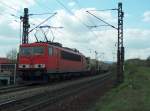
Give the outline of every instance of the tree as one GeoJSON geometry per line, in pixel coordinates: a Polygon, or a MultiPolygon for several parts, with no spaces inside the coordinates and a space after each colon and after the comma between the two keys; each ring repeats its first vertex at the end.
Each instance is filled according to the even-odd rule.
{"type": "Polygon", "coordinates": [[[149,61],[150,61],[150,56],[146,59],[149,61]]]}
{"type": "Polygon", "coordinates": [[[12,49],[7,53],[6,57],[7,55],[7,57],[11,62],[12,63],[16,63],[17,61],[17,50],[16,49],[12,49]]]}
{"type": "Polygon", "coordinates": [[[146,61],[148,66],[150,66],[150,56],[149,56],[146,61]]]}

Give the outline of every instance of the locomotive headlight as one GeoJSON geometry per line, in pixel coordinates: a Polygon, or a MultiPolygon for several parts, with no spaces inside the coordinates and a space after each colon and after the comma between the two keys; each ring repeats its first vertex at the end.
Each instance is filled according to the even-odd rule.
{"type": "Polygon", "coordinates": [[[28,64],[19,64],[18,67],[21,68],[30,68],[30,65],[28,64]]]}
{"type": "Polygon", "coordinates": [[[35,63],[34,68],[45,68],[45,64],[36,64],[35,63]]]}

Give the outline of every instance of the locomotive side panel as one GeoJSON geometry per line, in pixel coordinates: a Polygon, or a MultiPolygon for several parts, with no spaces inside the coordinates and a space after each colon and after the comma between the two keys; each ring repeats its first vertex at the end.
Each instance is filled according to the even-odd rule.
{"type": "Polygon", "coordinates": [[[48,46],[47,50],[48,54],[48,56],[47,54],[48,58],[46,62],[47,63],[46,68],[48,73],[54,73],[58,72],[58,60],[57,49],[51,46],[48,46]]]}
{"type": "Polygon", "coordinates": [[[80,72],[84,71],[85,67],[84,67],[85,65],[84,61],[81,55],[79,54],[72,53],[68,51],[60,50],[60,57],[59,61],[60,65],[60,72],[80,72]]]}

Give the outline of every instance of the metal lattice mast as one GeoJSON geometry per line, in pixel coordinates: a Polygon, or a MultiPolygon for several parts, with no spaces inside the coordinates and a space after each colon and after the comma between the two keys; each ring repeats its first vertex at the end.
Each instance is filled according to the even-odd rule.
{"type": "Polygon", "coordinates": [[[28,35],[30,26],[29,23],[29,19],[28,8],[24,8],[24,16],[22,17],[21,15],[20,19],[22,20],[23,24],[23,31],[22,40],[22,44],[24,44],[28,43],[28,35]]]}
{"type": "Polygon", "coordinates": [[[117,57],[117,82],[119,83],[123,82],[124,78],[124,53],[123,38],[123,20],[124,14],[122,10],[122,3],[118,3],[118,42],[117,57]]]}
{"type": "MultiPolygon", "coordinates": [[[[105,24],[107,24],[104,26],[109,26],[117,30],[118,32],[118,38],[117,53],[117,79],[116,79],[118,84],[123,82],[124,78],[124,53],[123,38],[123,22],[124,12],[122,10],[122,3],[118,3],[118,7],[117,9],[113,9],[99,10],[96,11],[100,11],[113,10],[117,10],[118,12],[118,27],[116,27],[112,25],[104,20],[91,13],[90,11],[86,11],[87,13],[93,16],[97,19],[104,23],[105,24]]],[[[96,27],[98,26],[94,26],[92,27],[96,27]]]]}

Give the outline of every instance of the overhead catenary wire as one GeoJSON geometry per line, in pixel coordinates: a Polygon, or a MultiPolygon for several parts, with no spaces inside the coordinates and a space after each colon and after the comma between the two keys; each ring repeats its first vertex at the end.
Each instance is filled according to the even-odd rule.
{"type": "MultiPolygon", "coordinates": [[[[64,27],[58,27],[47,25],[43,25],[45,26],[39,26],[39,28],[43,30],[44,33],[43,27],[44,28],[48,28],[49,29],[51,33],[53,38],[52,37],[52,42],[53,42],[55,38],[54,33],[52,29],[52,28],[55,29],[57,28],[62,29],[64,27]]],[[[44,35],[46,36],[45,32],[44,35]]]]}
{"type": "MultiPolygon", "coordinates": [[[[50,12],[53,12],[51,9],[44,4],[44,5],[41,4],[41,0],[40,2],[37,0],[36,1],[36,6],[37,4],[39,8],[47,12],[48,13],[44,13],[34,14],[32,15],[41,15],[52,14],[54,14],[50,12]]],[[[39,24],[41,21],[37,20],[36,20],[39,24]]]]}
{"type": "Polygon", "coordinates": [[[79,0],[74,0],[80,9],[81,8],[82,8],[79,2],[77,1],[79,0]]]}
{"type": "Polygon", "coordinates": [[[35,14],[29,14],[29,16],[35,16],[38,15],[36,16],[40,15],[44,15],[55,14],[53,13],[39,13],[35,14]]]}
{"type": "Polygon", "coordinates": [[[102,9],[100,10],[101,9],[98,10],[93,9],[95,10],[87,10],[90,11],[109,11],[113,10],[111,11],[115,10],[119,10],[116,8],[112,9],[102,9]]]}
{"type": "Polygon", "coordinates": [[[59,4],[72,15],[74,15],[74,13],[67,8],[63,3],[58,0],[55,1],[59,4]]]}
{"type": "Polygon", "coordinates": [[[20,20],[20,17],[14,14],[9,13],[11,14],[10,15],[16,18],[19,18],[20,20]]]}
{"type": "Polygon", "coordinates": [[[86,11],[88,13],[96,18],[109,26],[113,28],[118,30],[118,28],[112,25],[104,20],[103,20],[100,18],[91,13],[92,12],[86,11]]]}
{"type": "MultiPolygon", "coordinates": [[[[7,4],[1,1],[0,0],[0,4],[10,9],[20,13],[22,14],[22,12],[7,4]]],[[[38,14],[29,14],[30,16],[39,15],[43,15],[52,14],[54,13],[40,13],[38,14]]],[[[8,12],[8,15],[12,16],[16,18],[19,18],[20,20],[20,17],[14,14],[8,12]]]]}
{"type": "Polygon", "coordinates": [[[0,15],[5,16],[3,15],[7,15],[18,19],[19,18],[20,20],[20,17],[14,14],[7,11],[0,13],[0,15]]]}
{"type": "MultiPolygon", "coordinates": [[[[5,6],[5,7],[20,13],[22,14],[22,12],[15,8],[9,5],[4,2],[0,1],[0,4],[4,6],[5,6]]],[[[9,12],[4,13],[9,15],[20,19],[20,17],[16,15],[9,12]]],[[[32,14],[30,15],[34,15],[36,14],[32,14]]],[[[42,13],[45,14],[46,14],[46,13],[42,13]]],[[[2,12],[2,14],[3,14],[3,13],[2,12]]],[[[49,13],[47,13],[47,14],[48,14],[49,13]]],[[[41,15],[42,15],[42,14],[41,13],[41,15]]]]}
{"type": "MultiPolygon", "coordinates": [[[[101,9],[97,10],[93,9],[95,10],[90,10],[86,11],[87,13],[93,16],[97,19],[101,21],[107,25],[106,26],[111,26],[113,28],[117,29],[117,30],[119,29],[114,26],[110,24],[104,20],[103,20],[100,18],[91,13],[91,11],[112,11],[110,10],[114,11],[114,10],[118,11],[118,9],[117,8],[113,8],[111,9],[102,9],[100,10],[101,9]]],[[[105,26],[105,25],[99,25],[101,26],[105,26]]],[[[98,26],[93,26],[96,27],[100,27],[98,26]]]]}
{"type": "MultiPolygon", "coordinates": [[[[33,13],[28,15],[32,18],[33,16],[37,16],[46,15],[55,14],[53,13],[37,13],[33,14],[33,13]]],[[[38,22],[36,23],[32,21],[32,23],[30,20],[30,24],[35,26],[37,24],[41,22],[41,21],[37,19],[34,21],[38,22]]]]}
{"type": "Polygon", "coordinates": [[[95,28],[108,26],[110,25],[94,25],[92,26],[87,26],[91,28],[95,28]]]}
{"type": "Polygon", "coordinates": [[[23,13],[13,7],[1,1],[0,0],[0,4],[4,5],[4,6],[17,12],[21,13],[23,13]]]}
{"type": "Polygon", "coordinates": [[[28,32],[30,33],[31,32],[38,27],[44,23],[57,14],[57,12],[55,13],[43,21],[35,27],[28,32]]]}
{"type": "Polygon", "coordinates": [[[80,23],[87,27],[87,23],[86,25],[82,20],[81,22],[81,18],[80,20],[76,15],[75,16],[73,12],[66,7],[63,3],[58,0],[56,0],[57,2],[58,3],[67,11],[72,15],[79,21],[80,21],[80,23]]]}
{"type": "MultiPolygon", "coordinates": [[[[114,26],[102,19],[98,17],[89,11],[104,11],[115,10],[119,10],[117,9],[107,9],[103,10],[90,10],[86,11],[87,13],[93,16],[97,19],[104,23],[105,24],[107,25],[101,25],[97,26],[99,25],[90,26],[91,28],[95,28],[104,26],[108,26],[117,30],[118,30],[118,28],[114,26]]],[[[103,57],[103,59],[104,59],[104,58],[103,57]]]]}
{"type": "Polygon", "coordinates": [[[63,3],[58,0],[55,1],[59,4],[72,15],[84,26],[95,36],[93,37],[97,36],[96,37],[98,36],[89,28],[87,24],[86,24],[79,18],[75,15],[74,14],[73,12],[66,7],[63,3]]]}
{"type": "MultiPolygon", "coordinates": [[[[108,24],[106,25],[102,25],[96,26],[94,22],[90,19],[88,20],[93,24],[95,25],[93,26],[87,26],[90,27],[95,27],[106,26],[110,26],[108,24]]],[[[98,10],[87,10],[90,11],[104,11],[115,10],[119,10],[116,8],[112,9],[108,9],[98,10]]],[[[81,9],[81,6],[78,1],[79,0],[74,0],[78,5],[81,9]]]]}
{"type": "MultiPolygon", "coordinates": [[[[85,23],[79,18],[75,15],[66,7],[65,6],[65,5],[58,0],[56,1],[65,9],[72,15],[82,24],[85,28],[89,30],[89,31],[94,37],[95,39],[95,37],[98,38],[97,32],[96,34],[92,29],[91,31],[91,27],[90,29],[86,23],[85,23]],[[70,13],[70,12],[71,12],[72,13],[70,13]]],[[[80,35],[80,34],[79,33],[79,35],[80,35]]],[[[101,44],[101,41],[100,42],[101,44]]]]}
{"type": "MultiPolygon", "coordinates": [[[[22,19],[21,21],[19,16],[17,16],[14,14],[9,13],[9,15],[16,18],[20,20],[20,21],[16,20],[13,20],[18,23],[20,22],[20,33],[19,31],[20,35],[20,42],[21,44],[21,39],[22,35],[21,30],[22,32],[22,26],[21,28],[22,19]]],[[[37,24],[30,21],[30,25],[33,26],[35,26],[37,24]]],[[[36,36],[36,34],[34,34],[35,37],[38,43],[38,40],[36,36]]],[[[39,20],[39,22],[40,22],[40,21],[39,20]]],[[[36,31],[37,33],[37,30],[36,31]]]]}
{"type": "Polygon", "coordinates": [[[39,26],[39,28],[64,28],[62,27],[58,27],[47,25],[43,26],[39,26]]]}
{"type": "MultiPolygon", "coordinates": [[[[63,3],[58,0],[56,0],[57,2],[58,3],[66,10],[72,15],[75,16],[73,12],[68,9],[63,3]]],[[[38,1],[37,2],[38,6],[42,9],[44,9],[48,11],[51,10],[49,8],[45,6],[43,8],[43,5],[40,5],[38,1]]],[[[81,23],[88,28],[88,30],[90,30],[93,35],[97,37],[97,35],[88,27],[89,26],[84,23],[81,23]]],[[[83,22],[77,18],[75,19],[77,19],[81,22],[83,22]]],[[[78,2],[78,6],[79,4],[79,2],[77,1],[75,2],[78,2]]],[[[80,34],[79,33],[79,35],[80,35],[80,34]]]]}
{"type": "MultiPolygon", "coordinates": [[[[90,27],[89,28],[96,37],[98,38],[98,36],[92,29],[89,25],[86,27],[90,27]]],[[[88,19],[91,23],[92,24],[95,26],[97,25],[90,19],[88,19]]]]}
{"type": "MultiPolygon", "coordinates": [[[[98,38],[98,35],[92,30],[91,29],[90,25],[85,25],[90,29],[91,33],[93,33],[94,36],[98,38]]],[[[78,0],[74,0],[80,9],[82,8],[78,0]]],[[[97,25],[90,19],[88,19],[90,23],[94,25],[95,26],[97,25]]],[[[88,16],[87,18],[89,18],[88,16]]]]}
{"type": "MultiPolygon", "coordinates": [[[[90,50],[90,54],[92,50],[93,52],[94,50],[95,49],[87,49],[86,50],[80,47],[78,48],[80,51],[87,52],[89,53],[89,50],[90,50]]],[[[58,30],[56,31],[62,35],[71,36],[67,33],[61,32],[62,31],[58,30]]],[[[68,40],[65,38],[63,38],[63,40],[68,40]]],[[[58,40],[62,40],[60,39],[59,39],[58,40]]],[[[81,45],[83,45],[82,43],[81,45]]],[[[61,41],[61,42],[62,42],[63,41],[61,41]]]]}

